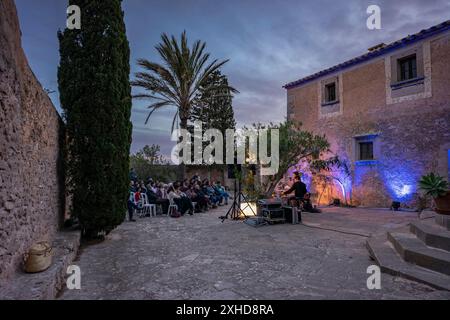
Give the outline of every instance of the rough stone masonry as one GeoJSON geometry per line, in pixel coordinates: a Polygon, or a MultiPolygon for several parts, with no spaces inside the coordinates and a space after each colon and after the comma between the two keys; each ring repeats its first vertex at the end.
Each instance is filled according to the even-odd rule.
{"type": "Polygon", "coordinates": [[[0,0],[0,7],[0,288],[3,281],[7,281],[21,265],[23,255],[34,242],[53,239],[64,213],[64,181],[62,162],[63,123],[45,91],[34,75],[29,66],[21,45],[21,33],[15,5],[12,0],[0,0]]]}

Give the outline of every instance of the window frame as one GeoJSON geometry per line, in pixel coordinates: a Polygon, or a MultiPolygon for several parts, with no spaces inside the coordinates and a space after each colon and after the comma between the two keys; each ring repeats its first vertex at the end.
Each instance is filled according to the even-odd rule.
{"type": "Polygon", "coordinates": [[[357,141],[358,145],[358,156],[357,161],[370,161],[375,160],[374,153],[374,141],[372,140],[364,140],[360,141],[357,141]],[[368,146],[370,145],[371,147],[363,152],[363,144],[364,146],[368,146]],[[364,153],[366,153],[366,155],[371,155],[368,157],[364,156],[363,157],[364,153]]]}
{"type": "Polygon", "coordinates": [[[399,58],[397,60],[397,66],[398,70],[397,77],[397,81],[400,82],[409,81],[418,78],[418,61],[416,53],[413,53],[413,54],[399,58]]]}
{"type": "Polygon", "coordinates": [[[379,139],[379,133],[373,132],[375,133],[369,133],[365,134],[357,135],[353,137],[354,142],[353,145],[353,159],[356,165],[373,165],[378,163],[378,156],[380,153],[380,147],[378,137],[379,139]],[[372,158],[362,157],[362,150],[361,145],[366,143],[371,143],[372,147],[371,154],[372,158]]]}
{"type": "Polygon", "coordinates": [[[325,84],[325,92],[324,103],[332,103],[337,101],[337,87],[336,82],[332,82],[325,84]],[[333,88],[333,94],[331,95],[331,88],[333,88]],[[333,99],[330,97],[333,96],[333,99]]]}

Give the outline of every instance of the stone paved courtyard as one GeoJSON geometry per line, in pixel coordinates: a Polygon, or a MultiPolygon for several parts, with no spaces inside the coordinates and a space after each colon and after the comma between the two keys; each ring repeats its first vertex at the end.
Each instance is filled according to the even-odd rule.
{"type": "Polygon", "coordinates": [[[320,214],[306,214],[303,220],[309,226],[288,224],[253,228],[241,222],[228,220],[223,223],[217,218],[227,212],[225,207],[207,213],[175,219],[163,217],[141,219],[136,223],[126,222],[111,234],[105,242],[83,248],[77,262],[82,272],[82,289],[78,291],[63,291],[60,299],[265,299],[450,299],[450,293],[438,291],[427,286],[382,273],[382,290],[368,290],[366,286],[367,268],[372,262],[365,247],[366,235],[377,233],[401,226],[417,218],[417,213],[394,213],[386,210],[327,208],[320,214]],[[316,228],[335,229],[343,232],[325,230],[316,228]],[[352,235],[345,232],[361,234],[352,235]]]}

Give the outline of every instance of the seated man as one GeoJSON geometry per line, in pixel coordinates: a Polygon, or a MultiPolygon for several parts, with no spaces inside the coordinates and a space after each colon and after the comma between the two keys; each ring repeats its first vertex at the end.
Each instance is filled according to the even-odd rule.
{"type": "Polygon", "coordinates": [[[283,195],[287,195],[295,191],[295,196],[289,198],[289,201],[293,207],[294,206],[301,207],[301,206],[306,194],[308,193],[306,185],[301,181],[301,176],[300,174],[296,174],[294,179],[294,183],[290,189],[282,193],[283,195]]]}
{"type": "Polygon", "coordinates": [[[147,188],[147,194],[148,200],[150,204],[161,205],[162,210],[162,214],[166,215],[168,212],[169,204],[170,204],[168,199],[165,199],[161,196],[154,192],[154,188],[147,188]]]}
{"type": "Polygon", "coordinates": [[[208,197],[209,202],[212,206],[213,208],[217,208],[218,204],[221,202],[221,198],[217,195],[215,190],[209,185],[209,182],[206,178],[203,183],[202,190],[204,194],[208,197]]]}
{"type": "Polygon", "coordinates": [[[133,222],[137,221],[133,218],[134,211],[137,210],[138,210],[138,206],[136,203],[135,199],[135,195],[136,189],[134,181],[131,181],[130,183],[129,196],[127,203],[128,212],[129,216],[129,221],[133,222]]]}
{"type": "Polygon", "coordinates": [[[214,188],[221,199],[222,201],[222,198],[225,202],[225,205],[228,205],[228,200],[230,196],[223,186],[222,186],[220,181],[217,181],[214,187],[214,188]]]}
{"type": "Polygon", "coordinates": [[[201,189],[200,185],[196,184],[192,187],[191,194],[191,199],[192,201],[197,203],[196,210],[197,213],[202,212],[206,212],[208,207],[208,199],[205,195],[201,189]]]}
{"type": "Polygon", "coordinates": [[[194,207],[191,200],[186,195],[186,194],[180,191],[180,183],[176,182],[176,184],[175,182],[170,190],[169,188],[169,192],[168,196],[171,203],[175,203],[177,206],[182,216],[186,213],[193,215],[194,211],[194,207]]]}

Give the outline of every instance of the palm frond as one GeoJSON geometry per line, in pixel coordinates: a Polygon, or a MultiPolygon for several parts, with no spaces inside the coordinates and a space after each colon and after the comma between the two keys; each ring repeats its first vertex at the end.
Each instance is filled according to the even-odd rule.
{"type": "Polygon", "coordinates": [[[179,111],[177,111],[173,119],[172,123],[171,132],[174,132],[175,125],[179,115],[179,111]]]}
{"type": "Polygon", "coordinates": [[[150,109],[152,109],[151,110],[148,115],[146,119],[145,124],[147,124],[152,114],[157,110],[165,106],[169,105],[169,103],[165,102],[161,102],[153,104],[147,107],[150,109]]]}
{"type": "MultiPolygon", "coordinates": [[[[146,120],[147,124],[150,117],[156,110],[169,105],[173,105],[177,107],[177,111],[172,124],[172,129],[174,128],[177,117],[183,120],[185,120],[189,117],[192,106],[197,103],[199,90],[207,85],[207,81],[208,77],[224,65],[229,60],[222,61],[214,60],[210,62],[210,54],[205,52],[206,44],[200,40],[195,41],[190,48],[185,30],[179,40],[174,36],[169,36],[164,33],[161,36],[161,42],[154,47],[161,58],[161,64],[144,59],[137,59],[137,65],[143,69],[135,74],[135,79],[130,83],[135,87],[140,88],[148,92],[135,94],[132,98],[155,100],[157,102],[149,106],[151,110],[146,120]]],[[[219,96],[238,92],[230,86],[217,86],[214,93],[219,96]]],[[[187,121],[183,121],[183,126],[187,121]]]]}

